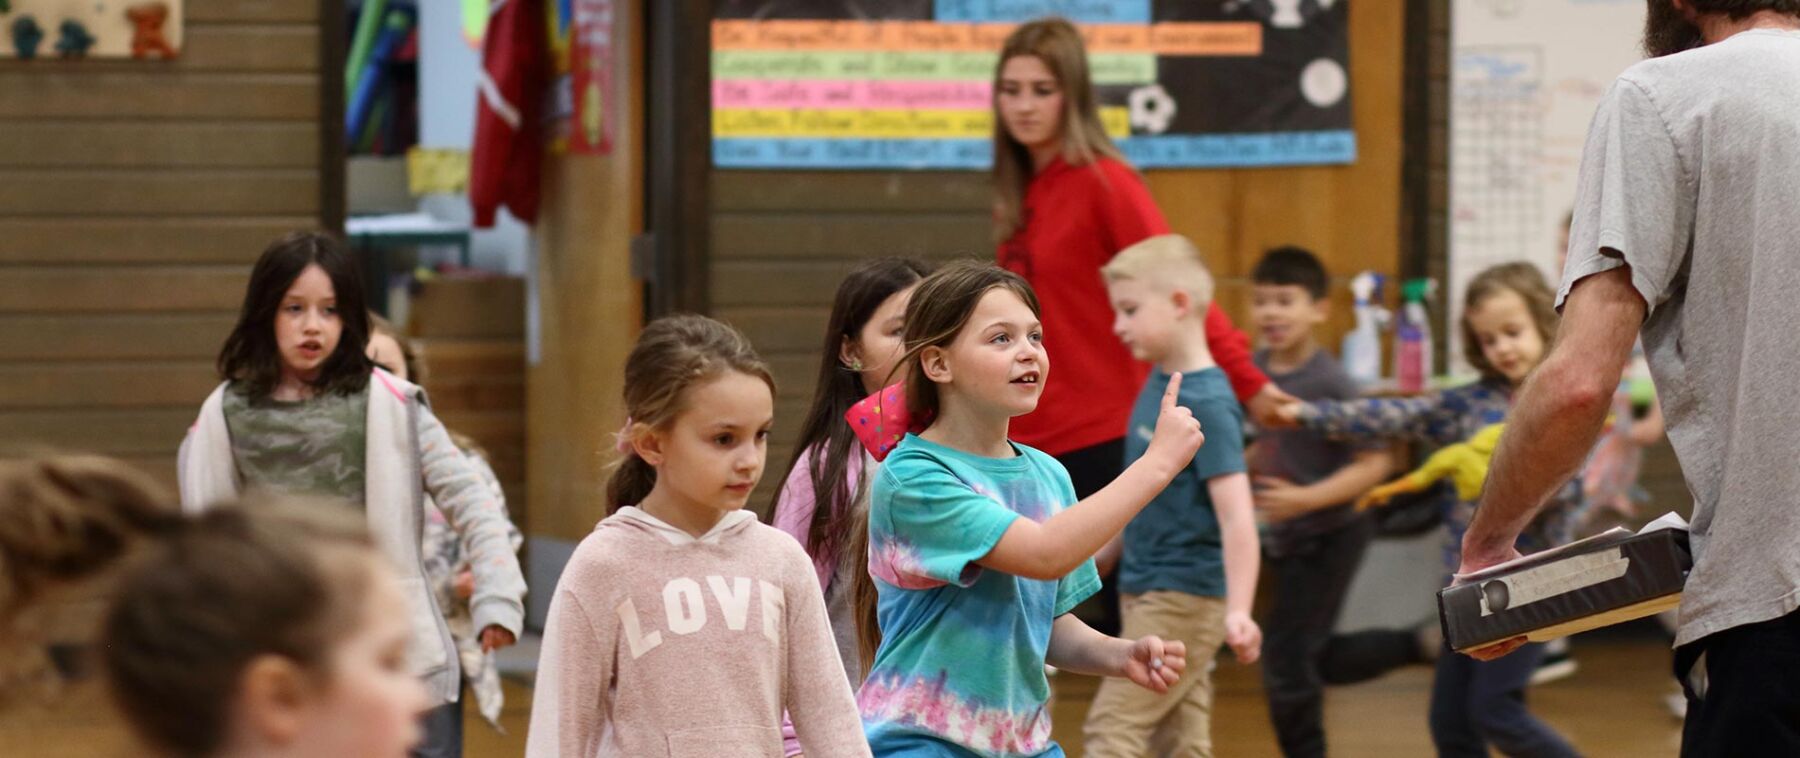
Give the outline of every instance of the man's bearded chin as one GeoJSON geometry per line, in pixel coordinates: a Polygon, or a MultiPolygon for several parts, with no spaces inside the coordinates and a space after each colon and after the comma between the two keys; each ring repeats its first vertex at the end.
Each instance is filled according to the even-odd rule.
{"type": "Polygon", "coordinates": [[[1685,51],[1703,45],[1704,39],[1698,26],[1688,21],[1674,5],[1673,0],[1649,0],[1643,40],[1644,53],[1651,57],[1660,57],[1685,51]]]}

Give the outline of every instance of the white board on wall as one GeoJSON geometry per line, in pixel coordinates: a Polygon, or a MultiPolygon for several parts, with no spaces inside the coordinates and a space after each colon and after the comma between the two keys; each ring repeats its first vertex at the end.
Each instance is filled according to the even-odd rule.
{"type": "Polygon", "coordinates": [[[1554,283],[1562,223],[1572,204],[1584,138],[1598,101],[1619,73],[1642,58],[1640,44],[1646,7],[1644,0],[1453,0],[1450,165],[1449,293],[1447,318],[1452,373],[1471,374],[1461,343],[1461,301],[1468,281],[1481,270],[1502,263],[1525,261],[1538,265],[1554,283]]]}

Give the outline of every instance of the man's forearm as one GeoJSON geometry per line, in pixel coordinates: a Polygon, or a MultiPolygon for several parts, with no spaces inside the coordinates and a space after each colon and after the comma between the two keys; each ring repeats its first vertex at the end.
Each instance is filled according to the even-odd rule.
{"type": "Polygon", "coordinates": [[[1607,413],[1609,394],[1591,388],[1600,383],[1577,375],[1594,369],[1574,364],[1582,358],[1565,351],[1553,356],[1524,387],[1501,437],[1464,551],[1491,555],[1506,551],[1550,495],[1576,473],[1596,441],[1607,413]]]}
{"type": "Polygon", "coordinates": [[[1546,499],[1576,472],[1595,444],[1647,307],[1632,285],[1628,266],[1588,276],[1578,282],[1567,300],[1559,343],[1520,392],[1491,465],[1480,505],[1464,541],[1464,568],[1478,568],[1498,561],[1546,499]]]}

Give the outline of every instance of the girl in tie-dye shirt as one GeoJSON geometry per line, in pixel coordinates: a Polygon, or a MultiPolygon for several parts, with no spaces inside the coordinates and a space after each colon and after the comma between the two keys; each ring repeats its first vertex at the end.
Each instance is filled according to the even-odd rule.
{"type": "Polygon", "coordinates": [[[1197,421],[1173,401],[1180,375],[1172,380],[1149,451],[1109,487],[1078,503],[1067,473],[1052,457],[1006,439],[1009,419],[1033,410],[1050,369],[1034,293],[1019,276],[987,264],[968,262],[948,265],[919,284],[905,314],[906,404],[913,417],[935,419],[920,435],[907,435],[876,474],[871,493],[869,575],[877,588],[881,642],[859,695],[860,712],[874,756],[1062,756],[1051,735],[1045,662],[1079,673],[1125,677],[1160,693],[1178,678],[1186,666],[1183,644],[1149,636],[1132,642],[1101,635],[1067,612],[1100,587],[1091,558],[1190,460],[1203,439],[1197,421]]]}

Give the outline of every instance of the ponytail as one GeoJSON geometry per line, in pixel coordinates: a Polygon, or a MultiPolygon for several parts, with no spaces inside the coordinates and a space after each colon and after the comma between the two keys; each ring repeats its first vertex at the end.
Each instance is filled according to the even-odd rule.
{"type": "Polygon", "coordinates": [[[173,532],[182,525],[176,502],[158,483],[139,470],[119,462],[92,456],[61,457],[0,462],[0,709],[13,702],[42,701],[58,689],[60,674],[45,650],[53,643],[89,641],[99,625],[87,608],[98,584],[94,579],[109,574],[151,536],[173,532]],[[59,588],[80,589],[69,593],[54,592],[59,588]]]}
{"type": "Polygon", "coordinates": [[[172,532],[183,524],[174,499],[154,479],[127,464],[95,456],[64,456],[0,463],[0,624],[7,625],[52,585],[82,580],[101,573],[120,560],[143,537],[172,532]]]}
{"type": "Polygon", "coordinates": [[[617,464],[607,483],[607,513],[610,514],[625,506],[638,504],[650,493],[656,482],[656,471],[650,464],[634,453],[628,453],[617,464]]]}

